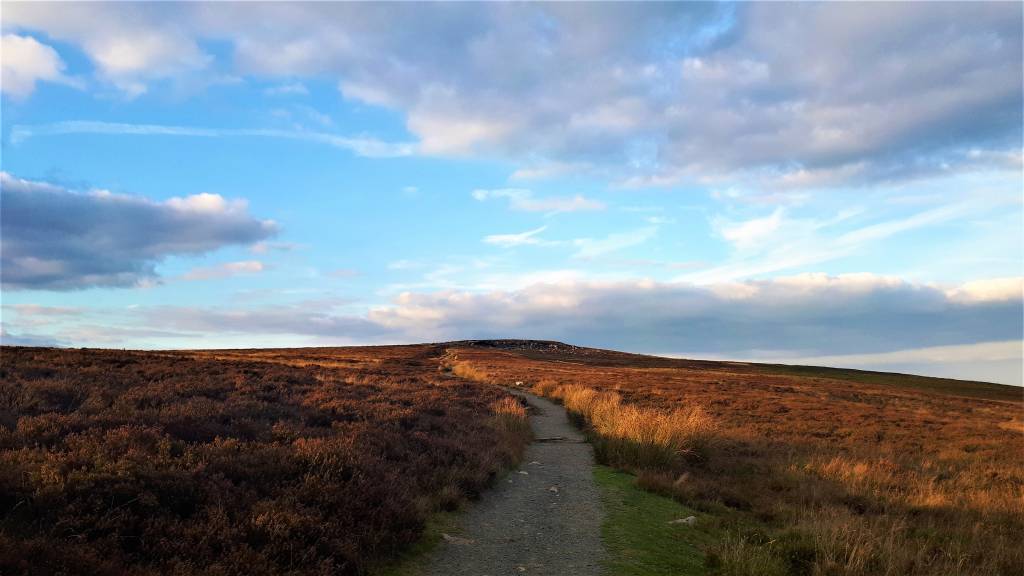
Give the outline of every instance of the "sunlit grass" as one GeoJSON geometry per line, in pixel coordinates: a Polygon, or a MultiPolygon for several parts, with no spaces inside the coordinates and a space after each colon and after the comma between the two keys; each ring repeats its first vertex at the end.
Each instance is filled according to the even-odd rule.
{"type": "Polygon", "coordinates": [[[702,456],[713,436],[716,428],[714,421],[698,405],[666,410],[638,407],[624,403],[616,392],[602,392],[579,385],[569,385],[550,387],[541,385],[535,389],[563,402],[570,415],[593,432],[593,441],[599,461],[628,470],[659,469],[671,468],[685,459],[702,456]]]}

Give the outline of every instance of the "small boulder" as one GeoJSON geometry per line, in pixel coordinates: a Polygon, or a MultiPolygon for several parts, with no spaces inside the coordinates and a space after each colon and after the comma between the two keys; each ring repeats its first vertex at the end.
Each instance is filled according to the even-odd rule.
{"type": "Polygon", "coordinates": [[[450,535],[446,533],[442,533],[441,535],[444,541],[456,545],[467,545],[475,543],[473,540],[450,535]]]}
{"type": "Polygon", "coordinates": [[[698,519],[694,516],[689,516],[685,518],[678,519],[668,522],[670,524],[676,525],[680,524],[685,525],[694,525],[698,519]]]}

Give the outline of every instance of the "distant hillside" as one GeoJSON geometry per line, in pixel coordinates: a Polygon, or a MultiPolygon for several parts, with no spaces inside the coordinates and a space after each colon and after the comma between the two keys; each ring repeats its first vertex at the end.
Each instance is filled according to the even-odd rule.
{"type": "Polygon", "coordinates": [[[844,380],[874,385],[910,389],[977,398],[1006,401],[1024,401],[1024,388],[995,383],[853,369],[812,366],[670,358],[578,346],[555,341],[537,340],[497,339],[455,341],[444,344],[450,346],[512,351],[529,358],[575,362],[590,365],[613,366],[629,366],[637,368],[671,368],[753,374],[776,374],[825,379],[844,380]]]}

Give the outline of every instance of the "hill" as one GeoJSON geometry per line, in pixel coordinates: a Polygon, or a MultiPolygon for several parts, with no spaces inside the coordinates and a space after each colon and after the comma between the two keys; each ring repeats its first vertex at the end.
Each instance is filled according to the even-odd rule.
{"type": "MultiPolygon", "coordinates": [[[[636,485],[674,499],[706,516],[713,538],[698,543],[708,574],[1012,574],[1024,567],[1016,538],[1024,529],[1024,428],[1021,389],[1001,385],[852,370],[660,358],[535,340],[478,340],[405,346],[154,352],[3,347],[0,351],[0,573],[137,574],[356,574],[370,571],[419,540],[435,512],[458,508],[519,460],[526,434],[501,385],[520,386],[566,401],[573,390],[587,389],[653,415],[683,408],[698,409],[714,422],[714,435],[704,450],[655,466],[604,460],[635,475],[636,485]]],[[[580,420],[597,447],[605,440],[582,414],[580,420]]]]}

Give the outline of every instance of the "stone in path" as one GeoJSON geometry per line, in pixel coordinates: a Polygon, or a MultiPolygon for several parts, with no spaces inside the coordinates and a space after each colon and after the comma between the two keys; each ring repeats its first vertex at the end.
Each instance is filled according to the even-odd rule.
{"type": "Polygon", "coordinates": [[[569,576],[590,576],[599,574],[604,553],[600,539],[601,511],[599,493],[593,479],[592,470],[594,463],[592,449],[578,430],[569,423],[562,407],[544,399],[514,391],[529,402],[539,412],[529,417],[534,436],[558,441],[534,442],[528,447],[520,470],[529,474],[511,473],[502,479],[477,502],[470,505],[459,521],[457,536],[473,542],[468,544],[442,540],[435,552],[427,559],[421,573],[430,576],[498,576],[527,574],[569,576]]]}

